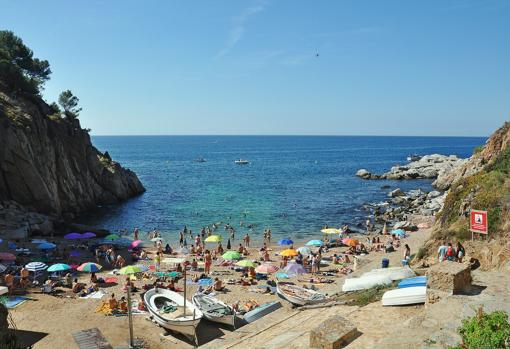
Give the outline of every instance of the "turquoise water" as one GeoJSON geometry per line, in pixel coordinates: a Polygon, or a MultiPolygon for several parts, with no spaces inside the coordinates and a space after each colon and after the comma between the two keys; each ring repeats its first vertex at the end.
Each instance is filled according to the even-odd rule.
{"type": "Polygon", "coordinates": [[[229,222],[237,228],[237,237],[248,231],[247,225],[252,225],[251,235],[256,240],[265,228],[271,228],[275,238],[290,237],[299,240],[317,235],[322,225],[338,226],[342,224],[359,225],[366,219],[367,212],[360,209],[364,203],[384,200],[389,189],[380,189],[384,185],[405,189],[420,188],[430,190],[430,180],[400,181],[364,181],[354,176],[358,168],[365,168],[373,172],[384,172],[397,163],[404,163],[408,154],[455,154],[462,157],[470,156],[475,146],[485,143],[485,138],[433,137],[340,137],[264,136],[95,136],[92,141],[100,150],[109,152],[113,159],[136,172],[146,188],[147,192],[122,204],[100,208],[80,220],[84,223],[98,225],[114,231],[138,227],[143,231],[156,228],[170,239],[175,241],[178,232],[185,224],[194,231],[214,222],[229,222]],[[234,165],[234,160],[239,158],[250,160],[250,164],[245,166],[234,165]],[[204,163],[193,162],[198,156],[207,159],[204,163]]]}

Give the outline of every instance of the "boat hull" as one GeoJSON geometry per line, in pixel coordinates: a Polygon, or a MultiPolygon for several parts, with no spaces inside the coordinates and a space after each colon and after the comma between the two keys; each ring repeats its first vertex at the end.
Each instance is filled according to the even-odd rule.
{"type": "Polygon", "coordinates": [[[282,283],[278,283],[276,287],[277,293],[279,297],[293,304],[293,305],[300,306],[316,304],[323,302],[327,299],[325,296],[317,292],[310,292],[310,291],[300,287],[295,286],[303,292],[307,292],[311,295],[314,295],[318,298],[314,299],[306,299],[292,294],[286,291],[282,283]]]}
{"type": "Polygon", "coordinates": [[[282,307],[281,303],[277,301],[273,301],[273,302],[263,304],[260,306],[244,314],[244,319],[247,323],[251,323],[278,309],[282,307]]]}
{"type": "Polygon", "coordinates": [[[382,306],[395,306],[417,304],[425,303],[426,299],[426,286],[418,286],[416,287],[402,288],[389,291],[385,292],[382,298],[382,306]]]}
{"type": "Polygon", "coordinates": [[[209,296],[203,295],[196,295],[192,297],[193,304],[201,310],[206,320],[213,322],[228,325],[235,327],[236,316],[232,308],[224,303],[215,298],[209,296]],[[204,308],[203,303],[198,299],[199,297],[204,298],[209,302],[206,303],[212,304],[216,304],[221,307],[226,309],[231,314],[219,315],[216,313],[208,310],[204,308]]]}

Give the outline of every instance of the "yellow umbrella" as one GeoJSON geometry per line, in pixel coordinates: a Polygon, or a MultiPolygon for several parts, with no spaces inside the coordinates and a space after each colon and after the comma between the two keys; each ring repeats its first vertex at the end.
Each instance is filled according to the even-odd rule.
{"type": "Polygon", "coordinates": [[[212,235],[208,237],[205,240],[205,242],[220,242],[222,239],[220,235],[212,235]]]}
{"type": "Polygon", "coordinates": [[[297,256],[298,254],[298,252],[296,250],[292,249],[286,249],[280,253],[280,255],[286,257],[290,257],[297,256]]]}
{"type": "Polygon", "coordinates": [[[340,234],[343,232],[339,229],[331,228],[324,228],[326,229],[322,229],[321,232],[325,234],[340,234]]]}

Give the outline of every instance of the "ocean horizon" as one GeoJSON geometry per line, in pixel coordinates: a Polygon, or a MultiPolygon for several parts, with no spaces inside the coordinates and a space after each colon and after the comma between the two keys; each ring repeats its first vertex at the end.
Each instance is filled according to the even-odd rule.
{"type": "Polygon", "coordinates": [[[363,204],[382,201],[387,198],[387,192],[398,187],[404,190],[419,188],[428,191],[432,190],[431,180],[394,181],[390,180],[365,181],[355,176],[357,170],[363,167],[374,173],[384,172],[397,163],[404,164],[408,155],[415,154],[423,155],[435,153],[469,158],[475,147],[484,144],[487,137],[406,136],[297,136],[257,135],[199,136],[183,135],[117,136],[92,136],[93,144],[102,151],[107,151],[114,160],[135,171],[146,188],[146,193],[120,204],[100,207],[79,218],[79,222],[105,228],[114,232],[126,230],[130,233],[137,226],[143,233],[157,228],[170,243],[178,242],[178,232],[185,225],[196,233],[201,227],[221,222],[218,232],[227,237],[221,224],[229,223],[236,228],[236,239],[249,232],[253,240],[260,240],[264,229],[271,228],[274,241],[286,236],[299,241],[318,235],[323,225],[338,226],[345,224],[361,228],[369,213],[362,209],[363,204]],[[244,166],[234,165],[234,159],[247,159],[251,164],[244,166]],[[206,162],[195,162],[199,158],[204,158],[206,162]]]}

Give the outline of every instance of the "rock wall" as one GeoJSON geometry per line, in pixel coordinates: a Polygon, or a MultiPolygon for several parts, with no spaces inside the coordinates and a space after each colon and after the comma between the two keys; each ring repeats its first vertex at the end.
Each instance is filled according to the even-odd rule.
{"type": "Polygon", "coordinates": [[[144,188],[135,173],[112,161],[109,156],[98,151],[92,144],[87,130],[82,129],[77,119],[63,119],[50,115],[52,111],[46,103],[38,98],[27,99],[19,97],[15,98],[0,91],[0,202],[11,200],[20,204],[29,210],[58,217],[71,218],[76,214],[90,209],[98,205],[116,203],[144,192],[144,188]]]}

